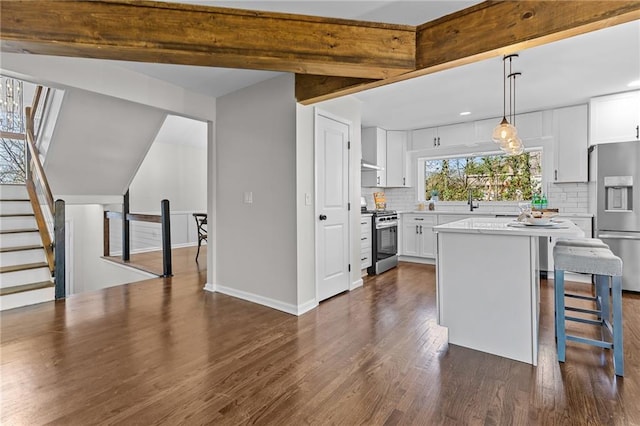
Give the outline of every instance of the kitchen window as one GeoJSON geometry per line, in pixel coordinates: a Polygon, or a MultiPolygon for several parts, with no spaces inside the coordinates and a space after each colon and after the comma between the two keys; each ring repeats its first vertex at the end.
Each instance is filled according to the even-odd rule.
{"type": "Polygon", "coordinates": [[[420,201],[427,200],[436,195],[440,201],[466,201],[471,189],[474,199],[486,201],[514,201],[531,199],[533,194],[541,192],[542,172],[542,150],[526,151],[522,155],[508,157],[495,152],[472,155],[432,158],[419,158],[418,163],[418,193],[420,201]]]}

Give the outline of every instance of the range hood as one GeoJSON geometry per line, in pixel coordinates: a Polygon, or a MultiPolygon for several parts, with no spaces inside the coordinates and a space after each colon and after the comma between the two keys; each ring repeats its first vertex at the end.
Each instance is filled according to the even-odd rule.
{"type": "Polygon", "coordinates": [[[361,160],[361,171],[369,171],[374,170],[379,171],[384,170],[384,167],[379,166],[374,164],[368,163],[363,160],[361,160]]]}

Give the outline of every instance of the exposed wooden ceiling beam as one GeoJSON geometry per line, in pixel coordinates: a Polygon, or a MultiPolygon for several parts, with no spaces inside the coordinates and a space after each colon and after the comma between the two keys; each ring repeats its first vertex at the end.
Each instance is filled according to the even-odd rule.
{"type": "Polygon", "coordinates": [[[5,52],[11,52],[207,66],[280,71],[298,73],[380,79],[415,70],[415,27],[305,16],[159,2],[124,0],[72,1],[64,0],[30,0],[26,1],[1,1],[0,6],[0,49],[5,52]]]}
{"type": "Polygon", "coordinates": [[[296,96],[298,101],[304,104],[310,104],[401,81],[533,47],[630,21],[640,19],[640,1],[552,1],[523,0],[519,1],[487,1],[417,27],[416,70],[382,80],[370,81],[362,79],[345,79],[341,77],[326,77],[321,79],[321,85],[316,77],[307,75],[296,75],[296,96]]]}

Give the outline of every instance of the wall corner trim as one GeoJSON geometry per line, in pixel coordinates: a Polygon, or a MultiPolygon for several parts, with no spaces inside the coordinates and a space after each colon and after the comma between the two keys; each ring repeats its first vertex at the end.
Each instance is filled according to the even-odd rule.
{"type": "Polygon", "coordinates": [[[319,304],[315,298],[301,304],[298,304],[297,309],[297,314],[298,316],[303,314],[316,308],[319,304]]]}
{"type": "Polygon", "coordinates": [[[211,292],[216,292],[216,285],[211,283],[206,283],[204,287],[203,286],[203,290],[211,292]]]}
{"type": "Polygon", "coordinates": [[[350,291],[363,286],[363,279],[361,278],[351,283],[351,285],[349,289],[350,291]]]}

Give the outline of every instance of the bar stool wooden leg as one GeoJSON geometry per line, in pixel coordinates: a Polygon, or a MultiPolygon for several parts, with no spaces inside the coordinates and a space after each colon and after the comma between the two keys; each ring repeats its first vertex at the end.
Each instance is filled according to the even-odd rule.
{"type": "Polygon", "coordinates": [[[556,328],[557,350],[558,362],[565,362],[566,346],[565,313],[564,288],[564,271],[562,270],[555,269],[554,274],[555,307],[556,309],[556,328]]]}
{"type": "Polygon", "coordinates": [[[624,365],[623,342],[622,302],[622,276],[612,276],[612,283],[613,315],[613,341],[615,374],[619,376],[624,376],[624,365]]]}

